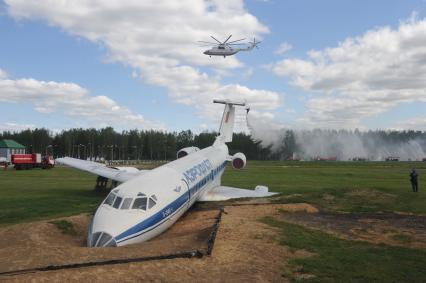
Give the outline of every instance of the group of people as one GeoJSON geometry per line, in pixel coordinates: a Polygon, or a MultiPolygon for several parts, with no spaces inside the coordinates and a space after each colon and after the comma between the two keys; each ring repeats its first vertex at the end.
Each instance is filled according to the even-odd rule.
{"type": "MultiPolygon", "coordinates": [[[[95,190],[99,191],[106,190],[107,190],[108,181],[109,179],[105,177],[101,176],[98,176],[96,182],[95,190]]],[[[118,184],[118,182],[113,180],[111,180],[111,185],[110,189],[111,189],[115,188],[118,184]]]]}
{"type": "Polygon", "coordinates": [[[106,190],[108,181],[108,178],[102,176],[98,176],[96,182],[95,190],[106,190]]]}

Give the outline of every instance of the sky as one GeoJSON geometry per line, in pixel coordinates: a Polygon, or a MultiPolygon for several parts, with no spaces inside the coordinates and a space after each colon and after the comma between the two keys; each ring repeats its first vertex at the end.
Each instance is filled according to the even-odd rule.
{"type": "MultiPolygon", "coordinates": [[[[111,126],[118,130],[135,129],[177,131],[188,129],[198,132],[217,129],[223,106],[211,104],[213,99],[227,99],[245,101],[251,106],[250,117],[272,127],[347,129],[405,129],[426,130],[426,0],[378,0],[372,1],[326,0],[322,1],[304,0],[285,1],[271,0],[183,0],[179,1],[123,0],[100,1],[5,0],[0,2],[0,130],[17,131],[28,128],[44,127],[55,132],[75,127],[96,128],[111,126]],[[209,41],[211,35],[223,40],[232,33],[232,39],[260,40],[259,49],[229,57],[210,57],[203,54],[207,47],[198,46],[197,41],[209,41]]],[[[237,130],[245,130],[242,108],[239,113],[237,130]]]]}

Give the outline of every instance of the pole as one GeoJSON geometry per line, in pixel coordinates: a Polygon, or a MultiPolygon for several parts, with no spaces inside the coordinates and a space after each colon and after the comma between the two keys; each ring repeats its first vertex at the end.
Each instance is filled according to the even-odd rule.
{"type": "Polygon", "coordinates": [[[90,142],[88,143],[89,151],[90,161],[92,161],[91,147],[91,143],[90,142]]]}

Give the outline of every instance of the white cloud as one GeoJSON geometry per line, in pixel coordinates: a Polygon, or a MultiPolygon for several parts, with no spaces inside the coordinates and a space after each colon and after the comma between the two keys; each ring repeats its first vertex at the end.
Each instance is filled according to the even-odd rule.
{"type": "Polygon", "coordinates": [[[6,72],[4,70],[0,69],[0,79],[6,78],[8,76],[6,72]]]}
{"type": "Polygon", "coordinates": [[[119,129],[140,128],[151,129],[149,128],[162,129],[166,128],[163,124],[145,120],[143,116],[132,112],[125,107],[119,105],[111,99],[105,96],[90,96],[87,90],[74,83],[64,83],[40,81],[33,79],[17,79],[15,80],[4,77],[0,79],[0,102],[15,103],[29,102],[33,104],[36,111],[43,113],[62,114],[87,122],[86,126],[100,127],[107,126],[113,126],[119,129]]]}
{"type": "Polygon", "coordinates": [[[348,127],[360,127],[362,118],[374,116],[394,108],[397,104],[418,101],[426,101],[426,19],[418,20],[413,17],[409,20],[401,23],[397,29],[383,27],[371,30],[358,37],[346,39],[335,47],[317,51],[310,51],[307,59],[287,59],[279,61],[272,66],[273,72],[279,76],[289,77],[292,84],[305,90],[317,93],[308,99],[306,104],[308,111],[301,121],[308,125],[333,128],[348,127]]]}
{"type": "Polygon", "coordinates": [[[283,55],[284,54],[292,49],[292,45],[286,42],[282,42],[284,43],[281,43],[277,49],[276,49],[274,53],[279,55],[283,55]]]}
{"type": "Polygon", "coordinates": [[[21,0],[6,0],[9,14],[18,20],[33,19],[43,19],[53,26],[57,26],[69,33],[103,45],[107,48],[110,62],[119,62],[133,67],[146,83],[167,88],[173,101],[183,104],[195,105],[202,117],[211,118],[210,113],[215,108],[211,103],[214,98],[235,98],[239,100],[246,100],[260,107],[266,105],[269,109],[278,107],[280,99],[278,93],[262,90],[256,90],[235,84],[222,85],[219,78],[213,78],[198,68],[204,65],[216,69],[230,69],[242,66],[235,56],[224,58],[212,58],[202,54],[203,48],[194,44],[198,40],[208,40],[210,35],[214,35],[218,38],[225,38],[229,33],[235,38],[259,36],[269,31],[267,27],[263,25],[251,14],[246,10],[242,0],[222,1],[218,0],[148,1],[123,0],[101,1],[65,1],[43,0],[34,2],[21,0]]]}
{"type": "Polygon", "coordinates": [[[12,122],[1,122],[0,125],[0,132],[7,131],[13,132],[17,132],[29,129],[34,129],[37,127],[33,124],[20,124],[12,122]]]}
{"type": "Polygon", "coordinates": [[[415,118],[404,120],[397,123],[393,128],[399,130],[404,130],[409,129],[413,130],[426,131],[426,117],[415,117],[415,118]]]}
{"type": "Polygon", "coordinates": [[[254,68],[250,67],[248,68],[243,72],[242,72],[241,76],[244,80],[248,80],[249,79],[253,76],[254,72],[254,68]]]}
{"type": "Polygon", "coordinates": [[[135,70],[133,70],[131,74],[132,78],[138,78],[139,76],[138,72],[135,70]]]}

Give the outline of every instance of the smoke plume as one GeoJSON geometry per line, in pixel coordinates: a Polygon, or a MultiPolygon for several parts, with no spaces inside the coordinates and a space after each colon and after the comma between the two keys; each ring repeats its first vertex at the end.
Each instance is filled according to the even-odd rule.
{"type": "Polygon", "coordinates": [[[287,127],[276,125],[270,121],[266,121],[249,115],[247,121],[253,139],[260,142],[263,147],[269,147],[272,153],[283,159],[287,159],[293,157],[304,160],[318,159],[318,158],[343,160],[364,159],[375,161],[385,160],[390,157],[396,157],[400,160],[421,160],[426,157],[426,132],[412,131],[388,131],[378,130],[374,131],[330,130],[315,129],[311,130],[294,129],[292,130],[287,127]]]}

